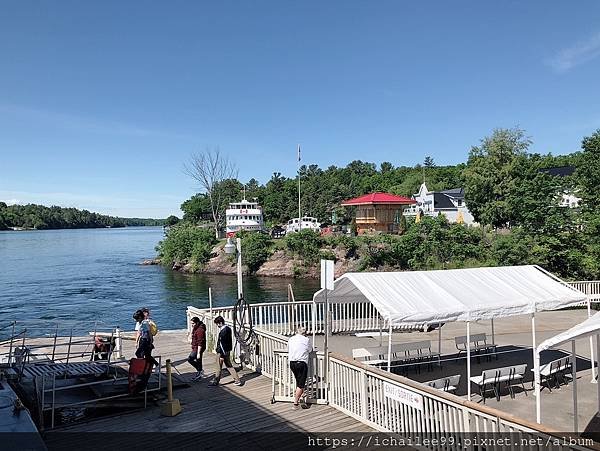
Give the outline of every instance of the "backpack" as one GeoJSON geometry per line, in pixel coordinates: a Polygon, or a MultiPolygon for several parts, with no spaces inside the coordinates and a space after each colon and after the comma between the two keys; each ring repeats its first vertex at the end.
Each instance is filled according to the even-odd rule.
{"type": "Polygon", "coordinates": [[[150,333],[152,336],[156,336],[158,333],[158,328],[155,322],[151,320],[148,320],[149,323],[150,333]]]}

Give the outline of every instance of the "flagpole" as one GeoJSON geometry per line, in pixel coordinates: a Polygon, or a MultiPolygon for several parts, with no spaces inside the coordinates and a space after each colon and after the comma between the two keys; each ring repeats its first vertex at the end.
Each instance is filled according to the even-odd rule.
{"type": "Polygon", "coordinates": [[[300,144],[298,144],[298,150],[297,148],[298,153],[298,157],[297,161],[298,167],[298,214],[299,226],[299,230],[301,230],[302,225],[301,204],[301,200],[300,179],[300,163],[301,159],[300,148],[300,144]]]}

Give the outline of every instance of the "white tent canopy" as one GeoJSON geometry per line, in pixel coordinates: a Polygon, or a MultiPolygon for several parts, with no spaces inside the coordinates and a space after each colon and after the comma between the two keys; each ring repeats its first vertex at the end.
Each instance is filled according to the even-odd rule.
{"type": "Polygon", "coordinates": [[[584,321],[563,332],[544,341],[537,347],[537,352],[539,353],[545,350],[557,347],[565,344],[571,341],[595,335],[600,334],[600,311],[584,321]]]}
{"type": "MultiPolygon", "coordinates": [[[[548,339],[539,344],[536,348],[534,356],[534,361],[536,400],[536,418],[538,423],[541,423],[541,398],[540,394],[541,388],[539,383],[540,377],[540,353],[545,350],[571,343],[571,366],[573,385],[573,417],[574,425],[573,430],[578,432],[578,411],[577,406],[578,402],[577,393],[577,358],[575,344],[575,340],[590,337],[590,344],[592,355],[591,359],[592,371],[592,381],[595,383],[592,338],[596,334],[597,350],[597,359],[600,363],[600,311],[584,321],[563,332],[548,339]]],[[[598,384],[598,408],[600,413],[600,384],[598,384]]],[[[590,313],[588,305],[588,315],[590,313]]]]}
{"type": "MultiPolygon", "coordinates": [[[[384,319],[389,321],[389,325],[412,324],[426,324],[455,321],[476,321],[557,309],[585,301],[587,295],[571,287],[538,266],[522,266],[490,267],[431,271],[347,273],[335,281],[333,290],[328,291],[329,302],[351,302],[370,301],[384,319]]],[[[314,294],[313,302],[324,302],[324,289],[314,294]]]]}

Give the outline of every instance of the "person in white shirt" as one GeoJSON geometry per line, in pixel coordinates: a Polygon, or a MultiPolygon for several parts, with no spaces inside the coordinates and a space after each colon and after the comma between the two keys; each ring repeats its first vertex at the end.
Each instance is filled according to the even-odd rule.
{"type": "Polygon", "coordinates": [[[312,350],[309,338],[305,336],[306,330],[304,327],[297,327],[297,333],[288,340],[288,359],[291,370],[295,377],[297,387],[294,394],[294,409],[298,409],[299,405],[299,401],[303,394],[306,386],[306,382],[308,374],[308,363],[309,355],[312,350]]]}

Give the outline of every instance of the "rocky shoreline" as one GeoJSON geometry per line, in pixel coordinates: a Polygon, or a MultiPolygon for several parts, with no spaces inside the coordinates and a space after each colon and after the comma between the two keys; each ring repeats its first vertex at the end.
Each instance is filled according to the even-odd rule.
{"type": "MultiPolygon", "coordinates": [[[[318,263],[309,265],[301,260],[291,257],[280,249],[272,254],[269,258],[253,275],[263,277],[302,278],[312,278],[316,279],[320,277],[320,268],[318,263]]],[[[210,259],[207,264],[200,268],[196,267],[190,263],[182,263],[176,262],[171,269],[179,272],[192,274],[196,273],[226,275],[236,275],[236,265],[232,258],[224,253],[221,248],[215,248],[213,255],[210,259]]],[[[336,252],[335,272],[335,276],[338,277],[347,272],[352,272],[358,270],[359,263],[358,259],[347,259],[343,252],[336,252]]],[[[161,260],[159,258],[142,260],[141,265],[162,265],[161,260]]],[[[247,268],[244,267],[244,273],[248,273],[247,268]]]]}

